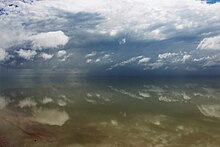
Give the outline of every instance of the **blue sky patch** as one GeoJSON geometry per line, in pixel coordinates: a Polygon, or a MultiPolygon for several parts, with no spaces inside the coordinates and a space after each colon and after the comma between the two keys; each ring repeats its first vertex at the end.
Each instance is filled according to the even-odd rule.
{"type": "Polygon", "coordinates": [[[208,5],[209,4],[213,4],[219,2],[220,2],[220,0],[207,0],[208,5]]]}

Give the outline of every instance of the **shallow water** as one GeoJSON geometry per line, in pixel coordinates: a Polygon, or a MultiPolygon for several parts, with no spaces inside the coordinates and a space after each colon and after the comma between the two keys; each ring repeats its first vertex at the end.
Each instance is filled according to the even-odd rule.
{"type": "Polygon", "coordinates": [[[152,147],[184,147],[189,146],[194,147],[214,147],[219,146],[220,142],[220,79],[212,78],[190,78],[180,79],[166,78],[136,79],[132,78],[120,79],[116,78],[112,79],[76,79],[78,78],[66,79],[57,77],[51,78],[26,78],[19,77],[9,80],[0,79],[0,146],[8,147],[6,146],[49,147],[152,147]]]}

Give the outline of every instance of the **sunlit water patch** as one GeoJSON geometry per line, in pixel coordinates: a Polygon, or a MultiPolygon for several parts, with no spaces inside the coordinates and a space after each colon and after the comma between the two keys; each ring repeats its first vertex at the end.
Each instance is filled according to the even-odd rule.
{"type": "Polygon", "coordinates": [[[157,79],[125,79],[121,80],[117,79],[90,79],[54,80],[44,82],[40,80],[23,78],[10,81],[2,80],[0,87],[0,146],[21,146],[76,147],[133,147],[178,146],[182,147],[189,146],[211,146],[219,146],[220,142],[220,92],[219,79],[157,79]]]}

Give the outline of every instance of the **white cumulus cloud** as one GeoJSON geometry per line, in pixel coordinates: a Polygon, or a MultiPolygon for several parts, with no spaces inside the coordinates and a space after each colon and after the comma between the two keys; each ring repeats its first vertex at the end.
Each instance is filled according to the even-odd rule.
{"type": "Polygon", "coordinates": [[[70,54],[66,54],[68,53],[64,50],[59,50],[61,51],[58,51],[56,56],[58,57],[60,61],[64,62],[65,61],[70,57],[72,56],[71,52],[70,54]]]}
{"type": "Polygon", "coordinates": [[[150,58],[146,57],[145,57],[141,59],[140,59],[138,63],[141,64],[142,64],[146,63],[150,61],[150,58]]]}
{"type": "Polygon", "coordinates": [[[68,53],[64,50],[60,50],[59,52],[58,50],[57,57],[60,58],[64,57],[64,56],[68,53]]]}
{"type": "Polygon", "coordinates": [[[33,99],[29,98],[26,98],[20,101],[19,102],[18,106],[21,108],[29,107],[33,107],[37,105],[37,101],[36,103],[33,99]]]}
{"type": "Polygon", "coordinates": [[[32,59],[37,53],[35,50],[27,50],[19,49],[21,50],[17,51],[17,53],[19,56],[20,57],[25,59],[28,60],[32,59]]]}
{"type": "Polygon", "coordinates": [[[87,59],[86,62],[88,64],[93,62],[93,60],[91,59],[87,59]]]}
{"type": "Polygon", "coordinates": [[[159,54],[158,57],[160,59],[164,59],[168,58],[179,55],[176,53],[169,53],[171,52],[167,53],[159,54]]]}
{"type": "Polygon", "coordinates": [[[64,125],[67,120],[69,119],[69,116],[65,111],[53,109],[46,109],[40,108],[38,109],[34,109],[33,114],[33,115],[35,119],[35,121],[36,121],[42,124],[53,125],[60,126],[64,125]]]}
{"type": "MultiPolygon", "coordinates": [[[[84,12],[96,14],[99,14],[106,19],[95,28],[87,31],[95,33],[105,34],[109,34],[109,36],[113,36],[117,34],[124,33],[128,33],[134,37],[140,39],[144,39],[153,40],[151,39],[161,40],[179,36],[189,35],[194,34],[200,34],[217,31],[220,26],[219,22],[220,20],[220,6],[218,3],[211,5],[205,3],[198,0],[136,0],[132,1],[128,0],[105,0],[107,1],[99,0],[93,0],[91,3],[86,0],[77,1],[67,0],[59,1],[61,0],[46,0],[39,2],[39,5],[50,8],[55,8],[60,10],[69,12],[73,13],[84,12]]],[[[125,39],[122,43],[126,43],[125,39]]]]}
{"type": "Polygon", "coordinates": [[[182,61],[183,62],[185,62],[191,58],[191,55],[187,54],[183,56],[182,61]]]}
{"type": "Polygon", "coordinates": [[[123,61],[119,63],[117,63],[113,65],[109,68],[106,70],[112,70],[114,68],[127,65],[127,64],[137,61],[139,59],[143,58],[143,56],[136,56],[138,57],[133,57],[127,60],[123,61]]]}
{"type": "Polygon", "coordinates": [[[0,62],[5,60],[10,56],[8,54],[4,49],[0,48],[0,62]]]}
{"type": "Polygon", "coordinates": [[[55,55],[45,53],[41,53],[40,58],[41,56],[44,60],[48,60],[50,59],[55,55]]]}
{"type": "Polygon", "coordinates": [[[97,53],[98,52],[94,51],[90,53],[85,56],[85,58],[87,58],[92,57],[97,55],[97,53]]]}
{"type": "Polygon", "coordinates": [[[55,48],[59,46],[63,46],[68,43],[69,37],[64,34],[64,32],[60,31],[56,31],[54,32],[46,32],[40,33],[36,35],[33,35],[31,38],[31,39],[33,43],[34,47],[42,49],[40,48],[55,48]]]}
{"type": "Polygon", "coordinates": [[[220,50],[220,35],[218,36],[211,37],[207,38],[204,38],[199,44],[197,48],[197,49],[206,50],[220,50]]]}

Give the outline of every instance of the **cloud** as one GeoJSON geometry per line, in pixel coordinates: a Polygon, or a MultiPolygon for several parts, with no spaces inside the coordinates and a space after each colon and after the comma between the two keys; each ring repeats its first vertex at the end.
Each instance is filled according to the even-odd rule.
{"type": "Polygon", "coordinates": [[[118,89],[114,88],[111,86],[108,87],[112,90],[112,91],[126,95],[132,98],[139,99],[139,100],[143,100],[143,97],[141,97],[137,95],[122,89],[118,89]]]}
{"type": "Polygon", "coordinates": [[[48,60],[52,58],[53,58],[54,55],[45,53],[41,53],[40,58],[41,56],[44,60],[48,60]]]}
{"type": "Polygon", "coordinates": [[[177,56],[179,54],[175,53],[169,53],[171,52],[167,53],[159,54],[158,57],[160,59],[165,59],[170,58],[174,56],[177,56]]]}
{"type": "Polygon", "coordinates": [[[213,36],[215,37],[204,38],[199,44],[197,48],[197,49],[206,50],[220,50],[220,36],[213,36]]]}
{"type": "Polygon", "coordinates": [[[160,68],[165,65],[163,64],[165,63],[163,63],[159,61],[155,61],[157,62],[146,64],[146,67],[145,65],[144,70],[148,70],[151,69],[152,70],[160,68]]]}
{"type": "Polygon", "coordinates": [[[87,58],[92,57],[97,55],[97,53],[98,52],[94,51],[90,53],[85,56],[85,58],[87,58]]]}
{"type": "Polygon", "coordinates": [[[127,64],[131,63],[139,59],[143,58],[143,56],[136,56],[138,57],[133,57],[118,64],[115,65],[118,66],[123,66],[127,64]]]}
{"type": "MultiPolygon", "coordinates": [[[[0,9],[4,10],[4,14],[0,14],[0,30],[1,34],[0,39],[0,47],[8,54],[13,57],[17,55],[27,60],[25,65],[19,68],[29,68],[34,67],[37,63],[39,68],[44,67],[44,63],[39,58],[46,60],[52,59],[51,62],[46,62],[45,65],[53,67],[58,65],[65,68],[76,67],[78,70],[90,73],[97,71],[103,71],[108,67],[111,69],[122,66],[131,67],[142,72],[142,68],[148,70],[156,69],[168,71],[177,67],[176,72],[183,67],[202,69],[210,67],[219,66],[219,62],[217,58],[204,59],[209,56],[212,57],[212,53],[219,50],[220,18],[220,3],[210,5],[205,2],[194,0],[136,0],[131,2],[130,0],[120,0],[110,1],[95,0],[91,2],[84,0],[80,1],[64,0],[50,0],[34,1],[30,3],[25,3],[19,0],[14,0],[10,1],[0,1],[0,9]],[[49,52],[41,53],[42,49],[56,48],[49,52]],[[202,50],[213,50],[213,52],[207,52],[206,56],[202,50]],[[141,55],[143,58],[135,59],[136,55],[141,55]],[[14,5],[11,7],[7,6],[10,2],[14,5]],[[204,38],[200,43],[196,42],[203,37],[204,38]],[[34,62],[27,62],[31,59],[37,60],[34,62]],[[75,58],[68,58],[73,54],[75,58]],[[37,52],[39,54],[38,58],[35,57],[37,52]],[[61,52],[56,53],[59,50],[66,50],[61,52]],[[25,51],[26,47],[31,51],[25,51]],[[24,50],[15,51],[22,48],[24,50]]],[[[11,59],[4,62],[4,66],[10,66],[23,61],[18,58],[7,58],[0,56],[0,60],[11,59]]],[[[117,68],[117,72],[124,73],[119,71],[125,69],[117,68]]]]}
{"type": "Polygon", "coordinates": [[[112,30],[110,33],[110,36],[116,36],[118,32],[116,30],[112,30]]]}
{"type": "Polygon", "coordinates": [[[4,50],[1,48],[0,49],[0,62],[3,61],[4,61],[9,58],[9,54],[4,50]]]}
{"type": "Polygon", "coordinates": [[[183,55],[182,62],[185,62],[191,58],[191,55],[187,54],[185,55],[183,55]]]}
{"type": "Polygon", "coordinates": [[[67,60],[72,54],[70,53],[71,54],[66,54],[68,53],[64,50],[59,50],[61,51],[58,51],[56,56],[60,59],[59,60],[63,62],[67,60]]]}
{"type": "Polygon", "coordinates": [[[180,36],[184,36],[197,35],[204,33],[213,32],[217,31],[219,27],[220,16],[218,15],[220,6],[217,3],[211,6],[196,0],[154,0],[152,3],[152,0],[138,0],[132,2],[128,0],[119,0],[104,2],[100,0],[96,0],[92,2],[82,1],[75,1],[67,0],[63,1],[55,0],[46,0],[39,3],[43,6],[47,6],[49,8],[55,8],[59,10],[66,11],[71,13],[88,12],[86,13],[99,14],[105,18],[103,21],[94,28],[93,28],[88,31],[95,33],[103,34],[111,36],[115,36],[122,33],[130,35],[136,39],[141,40],[151,40],[153,39],[158,40],[162,40],[180,36]]]}
{"type": "Polygon", "coordinates": [[[37,105],[37,104],[33,99],[29,98],[26,98],[20,101],[19,102],[18,106],[21,108],[28,107],[32,107],[37,105]]]}
{"type": "Polygon", "coordinates": [[[58,101],[57,99],[57,103],[59,106],[63,106],[62,107],[67,105],[67,102],[65,100],[61,99],[59,99],[58,101]]]}
{"type": "Polygon", "coordinates": [[[92,63],[94,61],[92,59],[88,59],[87,58],[86,63],[92,63]]]}
{"type": "Polygon", "coordinates": [[[205,61],[211,59],[211,57],[209,56],[206,57],[196,58],[193,59],[193,61],[198,62],[205,61]]]}
{"type": "Polygon", "coordinates": [[[114,68],[121,66],[123,66],[130,63],[137,61],[139,59],[143,58],[143,56],[136,56],[138,57],[133,57],[127,60],[123,61],[119,63],[117,63],[113,65],[109,68],[106,70],[112,70],[114,68]]]}
{"type": "Polygon", "coordinates": [[[148,98],[152,96],[147,92],[143,91],[139,91],[138,94],[143,97],[146,98],[148,98]]]}
{"type": "MultiPolygon", "coordinates": [[[[121,45],[126,44],[127,41],[126,38],[124,38],[120,40],[119,43],[121,45]]],[[[113,32],[109,33],[112,34],[112,33],[113,32]]]]}
{"type": "Polygon", "coordinates": [[[109,59],[107,58],[111,57],[111,54],[106,54],[101,58],[105,59],[109,59]]]}
{"type": "MultiPolygon", "coordinates": [[[[22,16],[20,16],[20,13],[27,14],[26,16],[28,15],[25,11],[29,10],[29,5],[27,4],[22,3],[22,2],[17,0],[3,1],[1,0],[0,3],[0,33],[1,31],[0,40],[0,48],[5,48],[3,49],[7,50],[7,48],[20,44],[22,44],[26,41],[24,40],[28,40],[28,36],[31,34],[29,30],[25,30],[24,26],[23,25],[24,21],[22,16]],[[9,5],[13,4],[13,6],[9,6],[9,5]],[[14,7],[17,6],[19,7],[14,7]]],[[[29,17],[25,18],[28,19],[29,17]]]]}
{"type": "MultiPolygon", "coordinates": [[[[132,2],[128,0],[119,0],[104,2],[100,0],[94,0],[93,2],[65,0],[64,1],[54,0],[44,0],[42,1],[38,1],[30,5],[28,4],[22,6],[23,9],[19,9],[20,14],[25,14],[29,17],[23,18],[18,14],[19,23],[21,20],[27,22],[29,20],[33,20],[39,22],[44,22],[50,26],[55,26],[46,21],[57,20],[61,26],[67,22],[68,27],[72,22],[71,20],[67,20],[60,12],[67,14],[77,14],[81,13],[96,14],[102,17],[103,20],[93,27],[88,28],[88,25],[80,25],[77,29],[85,30],[93,34],[103,34],[115,37],[121,34],[127,34],[137,40],[160,40],[183,36],[200,35],[206,33],[210,33],[212,34],[219,30],[220,24],[219,25],[220,17],[218,14],[220,5],[218,4],[208,5],[200,1],[192,0],[154,0],[153,2],[150,0],[139,0],[132,2]],[[55,11],[51,11],[52,8],[55,11]],[[47,17],[41,17],[43,16],[49,16],[47,17]]],[[[41,39],[39,45],[43,45],[50,46],[43,41],[41,39]]],[[[84,21],[90,24],[89,20],[86,16],[84,21]]],[[[122,42],[127,42],[124,37],[122,42]]],[[[40,24],[36,27],[42,27],[40,24]]],[[[71,32],[70,29],[68,34],[71,32]]],[[[35,29],[40,30],[40,28],[35,29]]]]}
{"type": "Polygon", "coordinates": [[[18,56],[27,60],[29,60],[33,58],[34,58],[37,53],[35,50],[25,50],[21,49],[18,51],[15,52],[19,55],[18,56]]]}
{"type": "Polygon", "coordinates": [[[184,63],[190,59],[191,57],[191,55],[187,52],[183,52],[181,51],[177,53],[171,53],[169,52],[161,54],[158,55],[158,61],[156,62],[162,62],[168,64],[180,64],[184,63]]]}
{"type": "MultiPolygon", "coordinates": [[[[186,52],[181,52],[181,51],[177,53],[171,53],[169,52],[161,54],[158,54],[157,60],[155,60],[151,62],[149,62],[149,61],[142,65],[144,65],[144,70],[153,70],[161,68],[163,68],[163,70],[171,69],[175,69],[175,66],[178,66],[186,64],[186,66],[189,60],[190,62],[192,58],[192,54],[191,56],[190,54],[186,52]]],[[[185,67],[187,68],[182,68],[186,70],[191,69],[195,69],[193,68],[185,67]]]]}
{"type": "Polygon", "coordinates": [[[43,97],[42,103],[45,104],[51,103],[55,101],[53,99],[49,97],[45,97],[44,99],[43,97]]]}
{"type": "Polygon", "coordinates": [[[205,116],[209,117],[213,117],[220,118],[220,105],[218,104],[215,104],[211,105],[199,105],[198,108],[201,113],[205,116]]]}
{"type": "MultiPolygon", "coordinates": [[[[214,53],[216,54],[209,55],[209,54],[204,56],[204,55],[201,57],[194,58],[192,61],[198,65],[200,65],[200,68],[203,68],[201,69],[205,68],[207,69],[209,67],[216,67],[217,65],[217,68],[220,64],[220,54],[218,53],[214,53]]],[[[191,60],[193,57],[192,55],[191,60]]]]}
{"type": "Polygon", "coordinates": [[[60,50],[59,52],[58,50],[57,57],[60,58],[64,57],[64,56],[68,53],[64,50],[60,50]]]}
{"type": "Polygon", "coordinates": [[[14,22],[10,22],[10,21],[6,23],[1,22],[1,18],[0,20],[0,33],[1,31],[0,40],[0,48],[2,48],[6,49],[12,46],[14,46],[19,44],[23,44],[25,41],[28,35],[21,25],[17,24],[16,26],[15,24],[13,25],[7,23],[16,23],[14,22]]]}
{"type": "Polygon", "coordinates": [[[42,124],[52,125],[61,126],[65,124],[65,123],[69,118],[69,116],[65,111],[53,109],[46,109],[40,108],[38,109],[34,109],[33,111],[33,115],[35,119],[35,121],[36,121],[42,124]]]}
{"type": "Polygon", "coordinates": [[[112,57],[111,59],[112,55],[113,54],[104,54],[100,56],[95,59],[95,63],[96,63],[104,64],[112,62],[112,57]]]}
{"type": "Polygon", "coordinates": [[[202,63],[202,66],[208,68],[206,67],[210,67],[219,66],[220,64],[220,54],[214,54],[216,55],[208,56],[201,58],[197,59],[197,63],[198,62],[202,63]]]}
{"type": "Polygon", "coordinates": [[[40,33],[36,35],[31,36],[31,39],[33,43],[33,46],[37,48],[57,48],[58,46],[62,46],[66,45],[69,39],[70,38],[63,33],[65,32],[60,31],[57,31],[53,32],[48,32],[40,33]]]}
{"type": "Polygon", "coordinates": [[[89,64],[93,63],[94,64],[106,64],[112,62],[112,57],[113,53],[99,52],[94,51],[90,53],[85,56],[86,60],[86,63],[89,64]]]}
{"type": "Polygon", "coordinates": [[[0,96],[0,110],[4,109],[8,104],[8,102],[5,98],[5,97],[0,96]]]}
{"type": "Polygon", "coordinates": [[[149,62],[151,58],[145,57],[141,59],[138,61],[138,64],[143,64],[149,62]]]}

